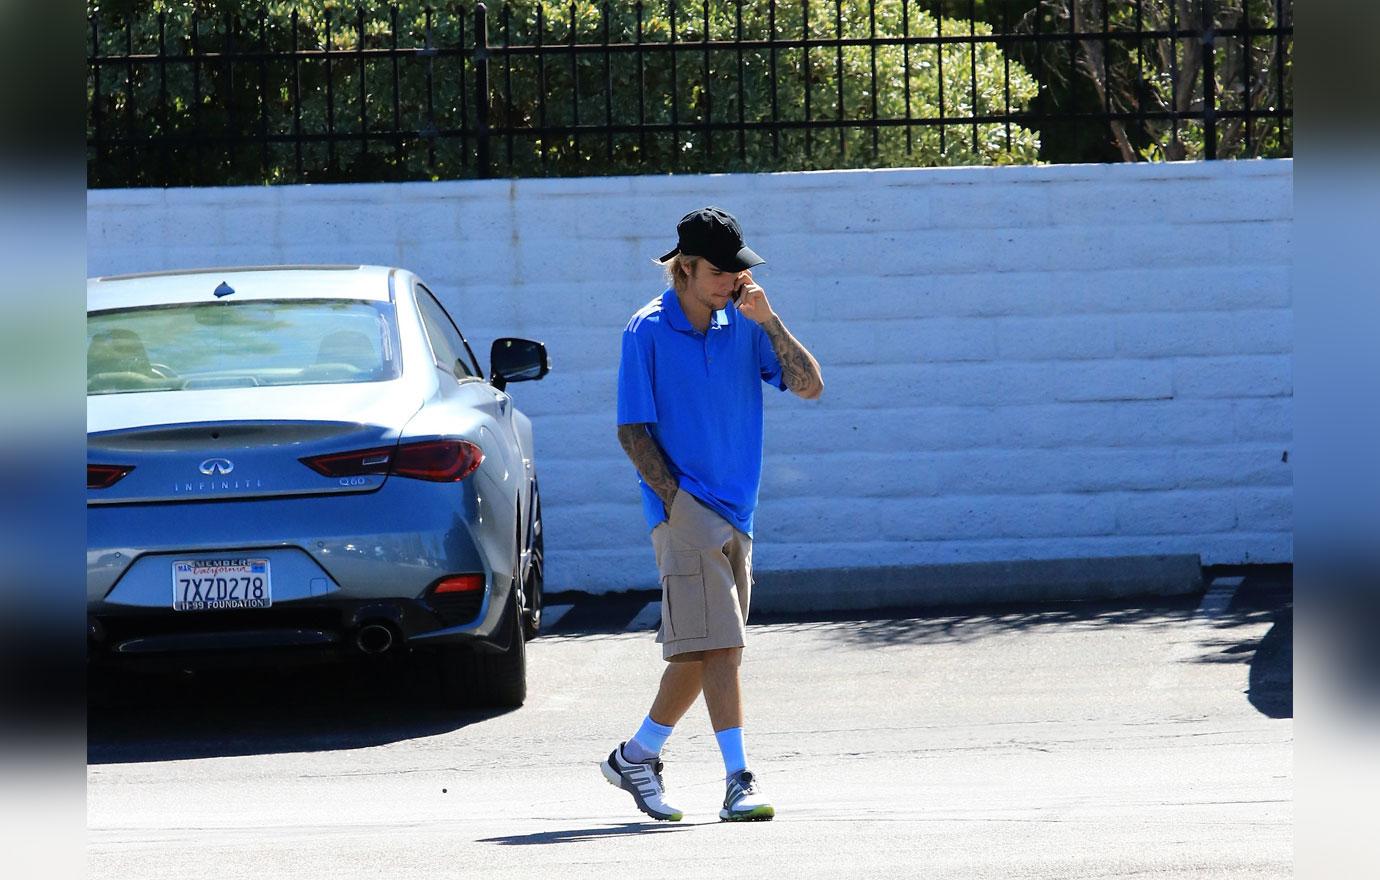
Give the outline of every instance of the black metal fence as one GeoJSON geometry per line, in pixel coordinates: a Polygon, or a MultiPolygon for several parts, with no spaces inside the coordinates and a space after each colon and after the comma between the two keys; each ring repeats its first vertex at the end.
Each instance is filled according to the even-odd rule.
{"type": "Polygon", "coordinates": [[[89,14],[88,179],[92,187],[782,169],[916,165],[1286,156],[1292,153],[1292,1],[1266,0],[690,0],[610,5],[517,0],[499,7],[358,6],[350,14],[300,9],[221,15],[89,14]]]}

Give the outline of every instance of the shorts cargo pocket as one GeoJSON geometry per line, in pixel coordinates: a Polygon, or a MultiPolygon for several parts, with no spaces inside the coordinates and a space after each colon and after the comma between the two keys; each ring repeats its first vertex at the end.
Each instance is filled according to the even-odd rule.
{"type": "Polygon", "coordinates": [[[666,556],[662,579],[663,605],[667,625],[666,641],[703,638],[707,636],[707,623],[706,594],[699,552],[669,551],[666,556]]]}

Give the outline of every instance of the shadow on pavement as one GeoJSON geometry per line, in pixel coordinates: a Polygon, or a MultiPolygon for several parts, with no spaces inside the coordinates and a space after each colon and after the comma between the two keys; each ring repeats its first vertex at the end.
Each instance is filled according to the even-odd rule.
{"type": "Polygon", "coordinates": [[[1292,613],[1277,621],[1257,646],[1251,662],[1249,685],[1249,699],[1258,711],[1271,718],[1293,718],[1292,668],[1293,638],[1292,613]]]}
{"type": "Polygon", "coordinates": [[[360,748],[453,731],[494,717],[503,712],[451,709],[440,705],[424,677],[409,676],[401,664],[348,664],[238,669],[207,669],[189,673],[172,666],[161,669],[102,671],[89,678],[87,728],[88,764],[126,763],[360,748]]]}
{"type": "Polygon", "coordinates": [[[1292,572],[1281,572],[1275,577],[1248,574],[1238,590],[1228,611],[1235,614],[1267,612],[1273,615],[1273,625],[1256,646],[1250,657],[1249,700],[1255,708],[1269,718],[1293,718],[1293,605],[1292,572]]]}
{"type": "Polygon", "coordinates": [[[1177,617],[1186,620],[1192,617],[1198,597],[1177,597],[1153,605],[1128,607],[1126,603],[1047,603],[1032,607],[1006,605],[986,606],[921,608],[893,608],[866,612],[850,619],[844,612],[828,616],[802,615],[777,615],[754,617],[752,623],[787,624],[806,627],[816,624],[836,632],[838,637],[853,642],[875,644],[915,644],[975,641],[989,636],[1041,627],[1064,625],[1110,626],[1134,624],[1177,617]]]}
{"type": "Polygon", "coordinates": [[[629,835],[654,834],[687,830],[694,825],[648,822],[640,822],[592,828],[575,829],[488,838],[477,841],[505,845],[529,845],[580,842],[622,837],[629,835]]]}
{"type": "Polygon", "coordinates": [[[822,629],[842,640],[876,646],[974,642],[989,636],[1056,626],[1099,628],[1133,625],[1206,627],[1193,663],[1249,663],[1249,701],[1258,711],[1271,718],[1292,718],[1292,569],[1287,566],[1222,567],[1208,573],[1223,577],[1239,573],[1243,578],[1226,610],[1208,617],[1198,613],[1202,595],[1135,600],[1055,603],[1026,607],[1006,605],[992,606],[882,609],[851,617],[843,613],[807,615],[755,615],[752,623],[822,629]],[[1263,637],[1255,635],[1263,623],[1272,624],[1263,637]]]}
{"type": "Polygon", "coordinates": [[[1292,718],[1293,624],[1292,572],[1286,567],[1263,566],[1222,570],[1226,575],[1238,570],[1244,577],[1226,610],[1209,621],[1213,636],[1202,641],[1202,654],[1196,662],[1209,663],[1246,663],[1249,668],[1248,698],[1253,707],[1269,718],[1292,718]],[[1242,626],[1257,627],[1267,621],[1271,627],[1257,640],[1238,633],[1242,626]]]}

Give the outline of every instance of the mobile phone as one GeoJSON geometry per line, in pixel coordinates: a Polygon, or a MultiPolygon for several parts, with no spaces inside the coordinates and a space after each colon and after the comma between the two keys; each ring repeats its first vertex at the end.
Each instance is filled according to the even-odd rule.
{"type": "Polygon", "coordinates": [[[732,294],[732,299],[735,304],[738,302],[744,290],[745,284],[739,284],[734,290],[732,294]]]}

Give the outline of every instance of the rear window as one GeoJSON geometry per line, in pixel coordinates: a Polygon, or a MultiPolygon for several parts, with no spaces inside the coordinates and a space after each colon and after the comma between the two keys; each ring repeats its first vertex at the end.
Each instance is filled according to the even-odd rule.
{"type": "Polygon", "coordinates": [[[187,304],[91,312],[87,321],[88,394],[186,390],[216,388],[387,381],[401,374],[391,303],[354,300],[257,300],[187,304]]]}

